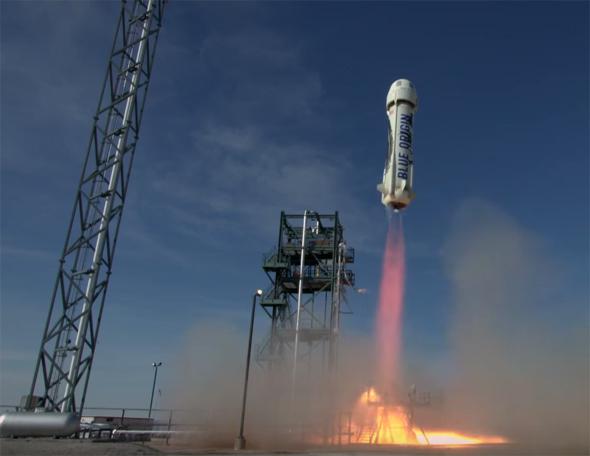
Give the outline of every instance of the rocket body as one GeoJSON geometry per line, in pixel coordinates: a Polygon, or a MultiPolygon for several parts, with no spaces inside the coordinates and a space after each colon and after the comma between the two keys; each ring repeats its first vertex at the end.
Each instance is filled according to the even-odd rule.
{"type": "Polygon", "coordinates": [[[413,122],[414,114],[417,110],[417,94],[414,86],[409,80],[399,79],[392,84],[386,98],[386,104],[389,132],[388,139],[388,148],[382,183],[377,186],[382,195],[382,203],[396,210],[400,210],[406,207],[414,198],[413,183],[413,122]]]}

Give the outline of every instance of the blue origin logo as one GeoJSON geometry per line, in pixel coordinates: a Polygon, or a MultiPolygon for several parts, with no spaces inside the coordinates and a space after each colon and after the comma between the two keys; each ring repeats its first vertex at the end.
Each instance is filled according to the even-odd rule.
{"type": "Polygon", "coordinates": [[[398,135],[399,143],[400,148],[407,149],[411,149],[412,145],[412,114],[401,114],[400,118],[399,131],[398,135]]]}
{"type": "Polygon", "coordinates": [[[398,139],[398,144],[400,149],[397,155],[397,177],[401,179],[408,179],[408,172],[410,161],[410,155],[412,147],[412,130],[413,114],[401,114],[400,117],[398,139]]]}

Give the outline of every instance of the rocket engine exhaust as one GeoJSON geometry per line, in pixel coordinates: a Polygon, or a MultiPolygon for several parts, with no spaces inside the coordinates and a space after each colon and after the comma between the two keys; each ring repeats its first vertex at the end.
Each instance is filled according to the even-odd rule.
{"type": "MultiPolygon", "coordinates": [[[[378,373],[379,380],[386,391],[393,387],[393,382],[400,379],[399,364],[399,356],[401,348],[401,327],[405,274],[405,251],[403,230],[401,218],[389,213],[389,224],[383,261],[377,322],[377,350],[379,358],[378,373]]],[[[382,183],[377,186],[382,195],[382,204],[396,212],[406,207],[414,199],[413,185],[413,153],[412,149],[413,131],[413,116],[417,108],[417,94],[414,86],[408,79],[398,79],[390,87],[386,99],[389,132],[388,148],[382,183]]]]}
{"type": "Polygon", "coordinates": [[[402,320],[405,274],[405,248],[402,222],[400,216],[394,216],[390,218],[384,255],[383,260],[378,311],[376,320],[378,364],[378,380],[384,391],[391,391],[394,383],[400,381],[400,363],[402,320]]]}

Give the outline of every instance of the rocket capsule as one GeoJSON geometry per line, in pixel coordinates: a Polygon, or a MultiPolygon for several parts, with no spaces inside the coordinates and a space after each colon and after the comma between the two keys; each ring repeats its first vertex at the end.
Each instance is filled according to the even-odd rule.
{"type": "Polygon", "coordinates": [[[413,191],[413,117],[417,109],[417,94],[414,86],[408,79],[398,79],[391,86],[386,98],[386,106],[389,131],[388,140],[388,148],[384,170],[382,183],[377,186],[378,191],[382,193],[382,202],[385,206],[389,206],[396,210],[400,210],[406,207],[413,199],[415,195],[413,191]]]}

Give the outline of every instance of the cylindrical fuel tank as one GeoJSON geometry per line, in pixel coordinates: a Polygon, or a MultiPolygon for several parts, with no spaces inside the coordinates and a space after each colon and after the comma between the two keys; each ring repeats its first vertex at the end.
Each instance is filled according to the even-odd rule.
{"type": "Polygon", "coordinates": [[[29,436],[33,437],[54,436],[68,436],[78,431],[80,427],[80,418],[76,414],[68,413],[42,412],[40,413],[28,412],[8,412],[0,415],[0,436],[5,437],[22,437],[29,436]]]}
{"type": "Polygon", "coordinates": [[[383,182],[377,187],[382,194],[382,203],[398,210],[407,206],[414,199],[413,182],[413,116],[417,109],[417,95],[414,85],[408,79],[399,79],[392,84],[386,98],[386,105],[389,128],[389,142],[386,162],[384,170],[383,182]]]}

